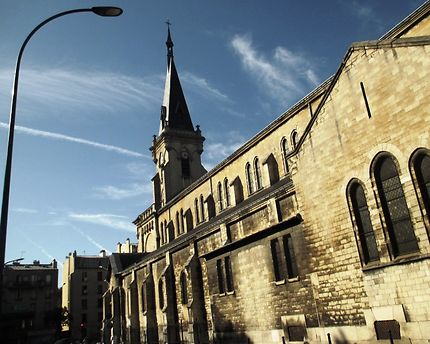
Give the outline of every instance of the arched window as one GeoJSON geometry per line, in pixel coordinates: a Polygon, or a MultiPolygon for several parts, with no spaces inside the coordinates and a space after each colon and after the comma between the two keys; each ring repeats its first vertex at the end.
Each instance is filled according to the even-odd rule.
{"type": "Polygon", "coordinates": [[[256,190],[258,190],[262,188],[262,182],[261,169],[258,157],[257,156],[254,160],[254,166],[255,178],[255,182],[256,190]]]}
{"type": "Polygon", "coordinates": [[[195,207],[194,211],[195,211],[196,224],[200,223],[200,219],[199,208],[198,200],[199,199],[195,198],[194,203],[194,209],[195,207]]]}
{"type": "Polygon", "coordinates": [[[187,276],[185,272],[186,271],[182,271],[180,278],[181,294],[181,303],[183,304],[187,304],[188,302],[187,282],[187,276]]]}
{"type": "Polygon", "coordinates": [[[204,204],[204,200],[203,195],[200,195],[200,205],[201,217],[202,221],[205,221],[205,217],[204,204]]]}
{"type": "Polygon", "coordinates": [[[181,234],[181,224],[179,216],[180,216],[178,210],[176,213],[176,229],[177,235],[181,234]]]}
{"type": "Polygon", "coordinates": [[[245,168],[247,181],[248,190],[248,194],[252,194],[254,192],[253,177],[252,173],[251,164],[249,163],[247,163],[245,168]]]}
{"type": "Polygon", "coordinates": [[[160,236],[161,244],[164,244],[164,226],[163,222],[160,222],[160,236]]]}
{"type": "Polygon", "coordinates": [[[374,169],[375,179],[384,215],[385,221],[390,239],[392,252],[395,257],[404,254],[414,252],[418,250],[417,242],[412,225],[409,212],[397,168],[391,156],[384,154],[374,163],[374,169]]]}
{"type": "Polygon", "coordinates": [[[182,157],[181,160],[181,165],[182,177],[185,178],[190,178],[191,175],[190,170],[190,162],[188,157],[186,158],[182,157]]]}
{"type": "Polygon", "coordinates": [[[429,220],[430,212],[430,151],[423,149],[419,149],[413,156],[411,160],[412,164],[414,179],[414,183],[416,188],[419,192],[419,196],[420,204],[423,209],[424,216],[427,216],[427,221],[429,220]]]}
{"type": "Polygon", "coordinates": [[[289,151],[288,146],[288,142],[286,138],[284,137],[281,141],[281,146],[282,156],[284,164],[284,169],[286,174],[287,173],[289,172],[289,168],[287,159],[288,151],[289,151]]]}
{"type": "Polygon", "coordinates": [[[298,143],[298,134],[296,130],[293,130],[292,134],[291,132],[291,142],[293,149],[295,149],[298,143]]]}
{"type": "Polygon", "coordinates": [[[180,211],[180,222],[181,234],[185,232],[184,219],[184,213],[182,208],[180,211]]]}
{"type": "Polygon", "coordinates": [[[144,282],[141,287],[141,308],[143,313],[145,313],[147,310],[147,303],[146,286],[146,282],[144,282]]]}
{"type": "Polygon", "coordinates": [[[379,256],[374,231],[372,225],[369,211],[363,187],[358,180],[352,180],[348,188],[348,198],[350,205],[350,210],[352,214],[353,223],[356,230],[356,238],[359,245],[359,249],[363,264],[367,264],[370,262],[379,260],[379,256]]]}
{"type": "Polygon", "coordinates": [[[164,288],[164,283],[163,278],[160,278],[158,284],[159,308],[162,309],[163,309],[165,305],[164,288]]]}
{"type": "Polygon", "coordinates": [[[168,237],[168,225],[166,219],[164,222],[164,242],[167,243],[169,238],[168,237]]]}
{"type": "Polygon", "coordinates": [[[226,177],[224,180],[224,185],[225,199],[226,207],[230,206],[230,202],[229,185],[228,180],[226,177]]]}
{"type": "Polygon", "coordinates": [[[224,206],[223,201],[223,193],[222,186],[221,182],[218,182],[217,188],[218,192],[218,198],[220,209],[221,210],[223,210],[224,206]]]}

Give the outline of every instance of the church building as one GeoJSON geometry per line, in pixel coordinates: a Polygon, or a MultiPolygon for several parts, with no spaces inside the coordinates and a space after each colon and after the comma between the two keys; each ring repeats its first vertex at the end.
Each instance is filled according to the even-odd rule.
{"type": "Polygon", "coordinates": [[[288,342],[329,343],[374,343],[390,339],[410,343],[427,343],[430,336],[430,1],[428,1],[379,39],[353,43],[346,52],[339,67],[334,74],[211,170],[207,172],[201,162],[205,140],[199,126],[194,126],[175,64],[170,29],[167,38],[167,69],[159,133],[153,137],[151,149],[155,168],[153,182],[153,203],[135,219],[138,248],[136,253],[113,253],[108,276],[109,288],[104,295],[104,321],[103,336],[129,343],[223,343],[284,344],[288,342]]]}

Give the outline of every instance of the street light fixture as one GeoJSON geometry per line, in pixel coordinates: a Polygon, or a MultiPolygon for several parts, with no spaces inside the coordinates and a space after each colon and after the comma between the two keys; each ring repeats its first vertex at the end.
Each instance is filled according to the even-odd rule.
{"type": "MultiPolygon", "coordinates": [[[[3,284],[3,274],[6,244],[7,224],[8,217],[9,197],[11,174],[13,145],[16,109],[18,86],[19,74],[22,55],[27,44],[30,39],[42,26],[55,19],[69,14],[83,12],[92,12],[100,16],[109,17],[115,17],[121,15],[123,11],[121,8],[115,7],[93,7],[91,8],[75,9],[62,12],[54,15],[48,18],[35,27],[28,35],[24,41],[21,47],[17,58],[12,93],[9,127],[7,153],[4,179],[4,183],[0,225],[0,292],[3,284]]],[[[1,313],[1,302],[0,304],[0,315],[1,313]]]]}

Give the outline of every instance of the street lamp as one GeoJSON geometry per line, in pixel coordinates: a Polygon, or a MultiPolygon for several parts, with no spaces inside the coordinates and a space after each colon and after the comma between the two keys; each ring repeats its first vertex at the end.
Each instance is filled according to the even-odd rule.
{"type": "MultiPolygon", "coordinates": [[[[115,7],[93,7],[91,8],[75,9],[62,12],[54,15],[48,18],[35,27],[28,35],[24,41],[21,47],[17,58],[13,85],[9,125],[7,153],[4,179],[4,183],[2,203],[0,229],[0,291],[3,283],[3,273],[5,254],[8,215],[9,197],[11,173],[13,144],[17,97],[19,73],[22,55],[27,44],[30,39],[42,26],[55,19],[69,14],[83,12],[92,12],[98,15],[106,17],[115,17],[121,15],[123,11],[121,8],[115,7]]],[[[0,306],[0,315],[1,313],[1,304],[0,306]]]]}

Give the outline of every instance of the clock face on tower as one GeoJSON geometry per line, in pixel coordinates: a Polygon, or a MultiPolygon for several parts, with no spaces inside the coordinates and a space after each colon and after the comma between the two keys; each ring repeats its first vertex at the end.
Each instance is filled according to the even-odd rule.
{"type": "Polygon", "coordinates": [[[182,151],[181,154],[181,158],[184,159],[188,159],[188,153],[186,151],[182,151]]]}

